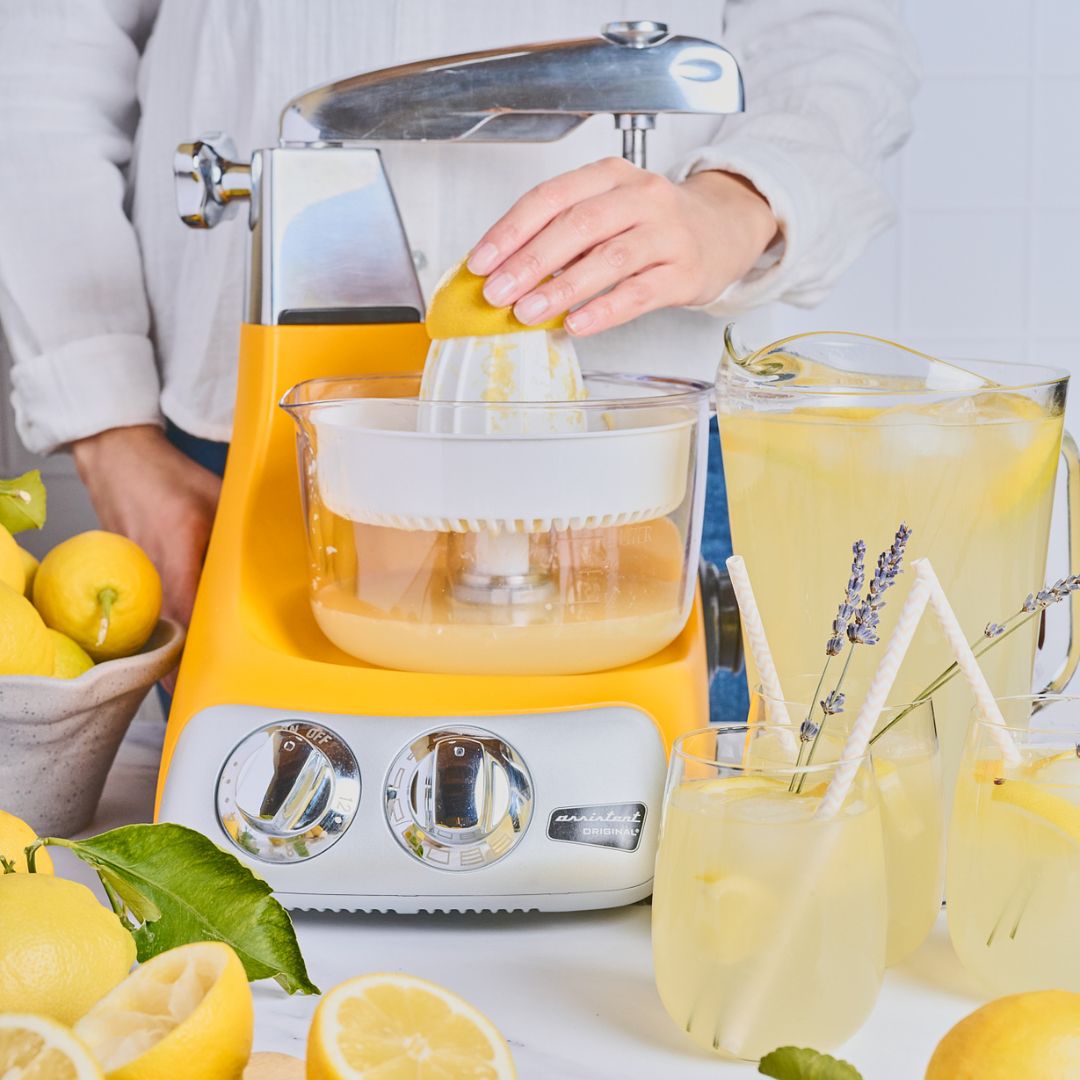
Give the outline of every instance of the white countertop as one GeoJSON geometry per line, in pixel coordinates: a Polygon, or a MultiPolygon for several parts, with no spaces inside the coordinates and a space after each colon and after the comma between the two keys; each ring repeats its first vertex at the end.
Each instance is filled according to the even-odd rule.
{"type": "MultiPolygon", "coordinates": [[[[657,997],[652,981],[648,904],[602,912],[551,915],[419,916],[297,914],[295,921],[311,978],[325,990],[353,974],[400,970],[443,983],[477,1005],[498,1025],[511,1045],[522,1080],[718,1080],[758,1075],[754,1066],[728,1062],[700,1051],[670,1022],[657,997]]],[[[954,1022],[984,1000],[953,954],[942,918],[932,937],[908,963],[889,971],[875,1011],[859,1034],[835,1054],[852,1062],[867,1080],[919,1080],[936,1042],[954,1022]]],[[[151,817],[161,722],[141,719],[132,727],[113,769],[92,832],[151,817]]],[[[255,1050],[278,1050],[303,1057],[307,1026],[318,999],[286,996],[272,981],[255,984],[256,1020],[255,1050]]],[[[96,876],[66,852],[54,849],[62,873],[96,885],[96,876]]]]}

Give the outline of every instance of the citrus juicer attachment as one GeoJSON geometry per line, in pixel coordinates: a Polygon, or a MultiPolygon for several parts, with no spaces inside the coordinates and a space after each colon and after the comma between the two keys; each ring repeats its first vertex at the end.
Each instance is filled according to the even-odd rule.
{"type": "Polygon", "coordinates": [[[250,247],[233,437],[218,510],[167,728],[156,816],[190,825],[230,847],[264,877],[287,906],[358,910],[580,909],[630,903],[649,892],[668,746],[679,733],[706,721],[709,668],[739,662],[738,634],[717,615],[724,603],[714,568],[695,585],[704,480],[708,387],[676,379],[587,376],[583,401],[472,401],[421,392],[423,306],[406,238],[378,152],[364,144],[375,140],[542,141],[559,138],[597,112],[614,115],[628,157],[643,165],[646,133],[659,113],[727,113],[742,108],[742,82],[731,54],[712,42],[670,35],[658,22],[610,23],[600,36],[431,60],[353,77],[301,94],[282,113],[279,144],[240,162],[223,135],[180,146],[175,161],[181,217],[192,227],[213,227],[249,198],[250,247]],[[596,645],[615,637],[618,607],[640,581],[665,583],[664,629],[632,653],[600,655],[596,645]],[[520,656],[541,656],[545,665],[522,672],[520,656]]]}

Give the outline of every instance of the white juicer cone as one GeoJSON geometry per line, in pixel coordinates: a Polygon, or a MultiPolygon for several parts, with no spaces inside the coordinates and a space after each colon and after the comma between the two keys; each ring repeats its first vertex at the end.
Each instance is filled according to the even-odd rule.
{"type": "Polygon", "coordinates": [[[514,403],[574,402],[587,397],[580,367],[572,342],[563,330],[527,330],[513,333],[434,340],[429,349],[420,390],[421,401],[442,403],[421,408],[419,423],[421,430],[451,433],[538,433],[584,429],[585,415],[575,410],[514,409],[514,403]],[[483,403],[487,406],[508,402],[507,408],[469,408],[468,403],[483,403]]]}

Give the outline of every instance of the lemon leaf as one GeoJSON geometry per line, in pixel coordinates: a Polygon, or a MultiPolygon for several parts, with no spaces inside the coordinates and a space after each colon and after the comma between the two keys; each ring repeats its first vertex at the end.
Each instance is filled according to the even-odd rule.
{"type": "Polygon", "coordinates": [[[310,981],[289,914],[274,897],[269,885],[233,856],[193,829],[171,823],[127,825],[77,842],[49,837],[44,843],[67,848],[99,873],[114,905],[119,900],[136,924],[131,928],[141,963],[176,946],[201,941],[223,941],[238,953],[250,981],[272,977],[289,993],[317,994],[321,991],[310,981]]]}
{"type": "Polygon", "coordinates": [[[39,471],[35,469],[13,479],[0,480],[0,524],[13,534],[32,528],[39,529],[45,524],[47,500],[46,490],[39,471]]]}
{"type": "Polygon", "coordinates": [[[782,1047],[766,1055],[759,1061],[758,1073],[776,1080],[862,1080],[861,1074],[849,1063],[808,1048],[782,1047]]]}

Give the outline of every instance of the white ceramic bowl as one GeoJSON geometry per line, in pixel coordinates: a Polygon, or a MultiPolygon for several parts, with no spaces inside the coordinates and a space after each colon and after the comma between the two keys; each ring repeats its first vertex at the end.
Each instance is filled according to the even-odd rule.
{"type": "Polygon", "coordinates": [[[119,746],[137,710],[153,685],[176,667],[185,635],[179,623],[162,619],[143,650],[134,656],[101,663],[75,679],[67,680],[25,676],[0,676],[0,807],[25,820],[40,835],[69,836],[85,827],[94,815],[108,773],[119,746]]]}

